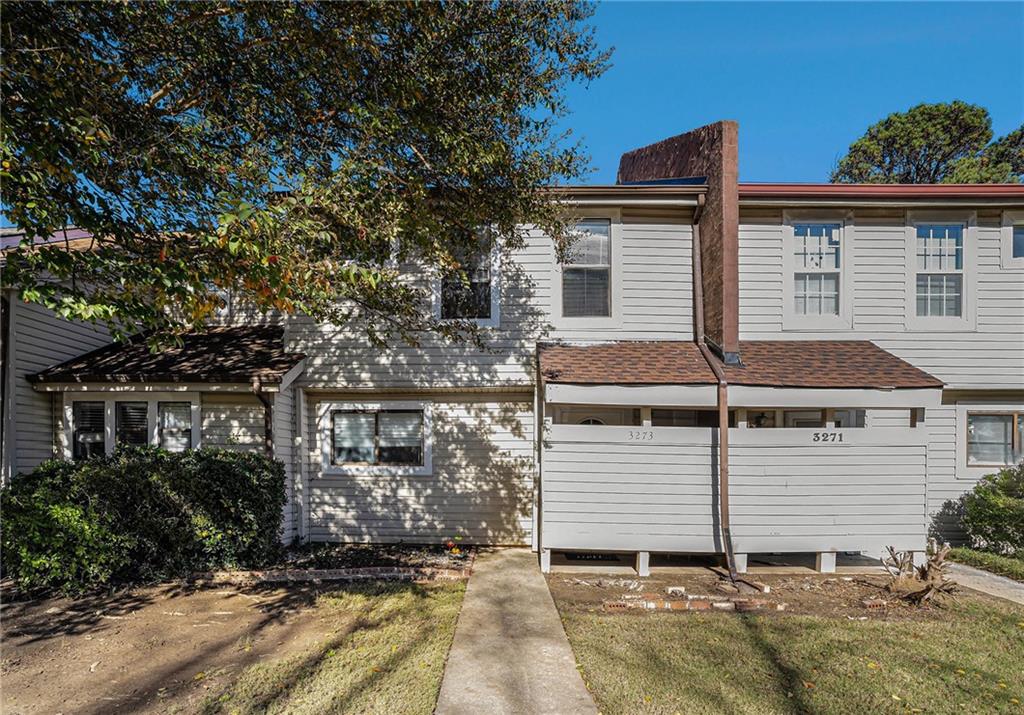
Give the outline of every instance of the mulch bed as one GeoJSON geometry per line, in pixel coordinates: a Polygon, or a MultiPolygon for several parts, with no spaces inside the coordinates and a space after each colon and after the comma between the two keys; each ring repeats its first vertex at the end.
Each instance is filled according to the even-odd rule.
{"type": "MultiPolygon", "coordinates": [[[[666,611],[686,613],[691,611],[744,612],[753,611],[782,617],[790,614],[846,618],[853,620],[880,619],[904,620],[942,617],[943,609],[939,606],[914,607],[887,590],[888,578],[884,575],[859,574],[851,575],[757,575],[755,580],[769,586],[768,593],[738,594],[723,585],[723,579],[713,571],[681,573],[677,576],[658,575],[648,578],[627,578],[586,574],[553,573],[548,576],[549,586],[560,608],[638,615],[666,611]]],[[[961,592],[960,599],[986,598],[980,594],[961,592]]]]}

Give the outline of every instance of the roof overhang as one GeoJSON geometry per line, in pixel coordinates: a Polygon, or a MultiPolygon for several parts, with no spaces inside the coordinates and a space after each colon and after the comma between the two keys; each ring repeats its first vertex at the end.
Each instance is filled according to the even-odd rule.
{"type": "Polygon", "coordinates": [[[1024,184],[979,184],[975,185],[937,184],[912,185],[900,184],[815,184],[748,183],[739,185],[740,207],[776,206],[795,207],[853,207],[862,206],[885,207],[1003,207],[1024,206],[1024,184]]]}
{"type": "Polygon", "coordinates": [[[717,386],[713,384],[701,385],[608,385],[549,383],[545,385],[545,400],[550,403],[625,406],[669,407],[674,406],[713,407],[717,404],[717,386]]]}

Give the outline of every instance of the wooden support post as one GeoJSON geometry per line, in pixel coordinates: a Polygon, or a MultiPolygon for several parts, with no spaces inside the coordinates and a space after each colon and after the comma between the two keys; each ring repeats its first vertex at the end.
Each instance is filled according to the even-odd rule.
{"type": "Polygon", "coordinates": [[[816,563],[815,569],[821,573],[835,573],[836,569],[836,552],[817,552],[816,563]]]}
{"type": "Polygon", "coordinates": [[[649,556],[649,552],[641,551],[636,554],[635,568],[639,577],[646,577],[650,576],[649,556]]]}
{"type": "Polygon", "coordinates": [[[734,563],[737,573],[743,574],[747,573],[748,563],[747,553],[734,553],[734,563]]]}
{"type": "Polygon", "coordinates": [[[542,573],[550,573],[551,569],[551,549],[540,549],[540,566],[542,573]]]}

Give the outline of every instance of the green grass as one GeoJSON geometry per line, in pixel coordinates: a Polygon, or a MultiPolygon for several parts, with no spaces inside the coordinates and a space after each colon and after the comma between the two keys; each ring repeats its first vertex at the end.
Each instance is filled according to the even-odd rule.
{"type": "Polygon", "coordinates": [[[460,582],[420,586],[404,584],[378,585],[340,590],[321,596],[316,606],[321,616],[335,628],[334,633],[304,654],[258,664],[245,669],[225,691],[209,696],[200,710],[204,713],[364,713],[429,714],[434,709],[465,586],[460,582]]]}
{"type": "Polygon", "coordinates": [[[1024,700],[1024,608],[953,605],[947,617],[915,621],[852,620],[809,616],[760,616],[710,613],[626,615],[563,609],[563,620],[580,668],[602,713],[746,713],[764,715],[775,713],[1022,713],[1024,700]]]}
{"type": "Polygon", "coordinates": [[[1024,557],[1018,556],[1005,556],[988,552],[962,547],[958,547],[951,550],[949,557],[954,561],[981,569],[1019,581],[1024,582],[1024,557]]]}

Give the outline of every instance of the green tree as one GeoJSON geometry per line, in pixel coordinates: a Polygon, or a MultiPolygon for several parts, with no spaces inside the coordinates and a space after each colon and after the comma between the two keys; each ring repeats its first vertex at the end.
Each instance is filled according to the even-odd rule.
{"type": "Polygon", "coordinates": [[[355,320],[376,340],[397,336],[413,342],[425,328],[455,334],[469,327],[432,321],[424,291],[393,266],[412,260],[436,271],[463,272],[457,258],[477,242],[476,228],[487,224],[505,250],[522,245],[522,223],[539,225],[561,239],[567,231],[555,205],[541,189],[582,176],[587,163],[579,145],[555,128],[566,111],[565,86],[597,77],[607,67],[608,53],[598,48],[588,21],[593,8],[578,1],[342,3],[164,2],[5,2],[0,21],[4,118],[0,134],[4,212],[27,238],[6,256],[4,284],[66,317],[155,330],[162,336],[204,324],[229,290],[262,311],[298,312],[339,324],[355,320]],[[89,250],[67,250],[62,244],[32,245],[34,239],[59,235],[68,225],[86,229],[95,237],[89,250]]]}
{"type": "Polygon", "coordinates": [[[837,183],[1018,183],[1024,175],[1024,126],[990,144],[993,135],[989,113],[985,108],[960,101],[948,103],[920,104],[905,112],[892,114],[869,128],[864,136],[854,142],[831,174],[831,181],[837,183]]]}

